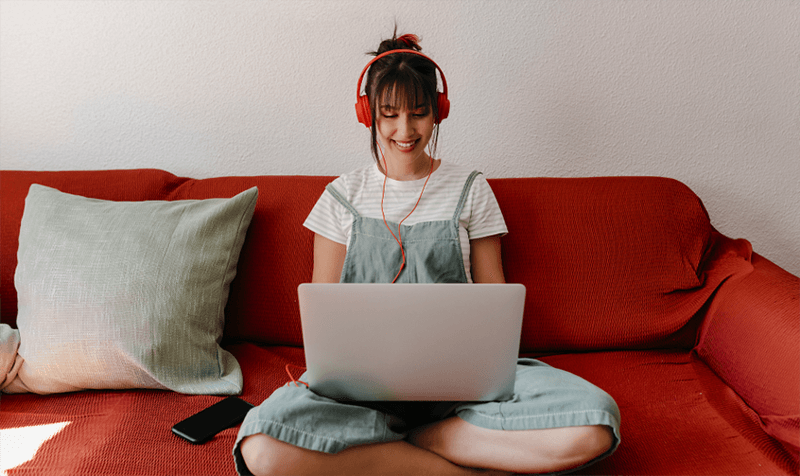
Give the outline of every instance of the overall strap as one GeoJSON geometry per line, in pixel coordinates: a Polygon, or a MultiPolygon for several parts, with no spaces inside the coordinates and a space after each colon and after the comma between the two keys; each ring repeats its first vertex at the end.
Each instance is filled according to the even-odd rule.
{"type": "Polygon", "coordinates": [[[476,171],[472,171],[465,183],[458,203],[457,207],[453,216],[453,220],[457,222],[460,218],[462,211],[467,199],[470,190],[473,183],[476,178],[482,172],[476,171]]]}
{"type": "Polygon", "coordinates": [[[341,204],[352,214],[354,218],[360,217],[359,213],[356,210],[348,200],[334,187],[332,183],[330,183],[326,186],[326,190],[341,204]]]}

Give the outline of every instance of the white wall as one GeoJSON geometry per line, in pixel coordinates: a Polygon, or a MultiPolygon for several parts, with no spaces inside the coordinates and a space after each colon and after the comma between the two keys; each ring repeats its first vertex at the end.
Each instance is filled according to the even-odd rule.
{"type": "Polygon", "coordinates": [[[440,157],[481,169],[490,177],[539,176],[656,175],[677,178],[690,186],[705,202],[715,226],[728,236],[749,238],[756,250],[795,274],[800,274],[800,17],[800,2],[795,0],[507,1],[157,1],[0,1],[0,166],[5,169],[51,170],[155,167],[197,178],[221,175],[290,174],[336,175],[370,161],[367,130],[356,122],[353,108],[357,76],[368,59],[363,55],[391,32],[396,19],[401,31],[421,34],[423,47],[446,71],[453,108],[440,133],[440,157]]]}

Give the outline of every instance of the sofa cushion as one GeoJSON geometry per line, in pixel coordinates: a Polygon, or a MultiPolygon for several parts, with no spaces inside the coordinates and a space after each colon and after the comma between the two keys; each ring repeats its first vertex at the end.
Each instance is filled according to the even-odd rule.
{"type": "Polygon", "coordinates": [[[7,390],[47,393],[104,388],[166,388],[185,393],[235,394],[241,391],[242,379],[237,360],[219,347],[224,324],[224,311],[230,283],[235,275],[239,255],[259,191],[254,187],[233,198],[197,201],[174,201],[116,202],[86,198],[33,184],[27,197],[19,237],[18,263],[15,278],[19,303],[20,355],[24,360],[17,379],[7,390]]]}
{"type": "Polygon", "coordinates": [[[0,264],[0,297],[2,322],[16,328],[17,298],[13,282],[17,259],[19,229],[24,208],[24,202],[31,184],[35,183],[55,188],[63,192],[100,199],[122,201],[166,200],[177,187],[188,179],[178,177],[165,171],[153,169],[136,169],[130,170],[74,171],[14,171],[0,170],[0,244],[0,264]]]}
{"type": "Polygon", "coordinates": [[[759,416],[692,351],[672,350],[648,350],[644,351],[621,351],[558,355],[541,358],[548,364],[578,375],[606,390],[616,401],[620,409],[622,442],[618,450],[610,457],[584,469],[576,474],[619,474],[682,475],[697,474],[720,475],[764,475],[797,474],[797,463],[793,456],[758,428],[759,416]]]}
{"type": "MultiPolygon", "coordinates": [[[[620,406],[622,417],[622,444],[612,456],[576,474],[733,475],[762,475],[797,474],[797,467],[777,443],[758,429],[753,412],[699,359],[687,351],[657,351],[609,352],[556,355],[542,358],[546,363],[579,375],[609,392],[620,406]]],[[[0,428],[13,438],[31,429],[49,429],[55,435],[43,443],[36,453],[31,452],[8,474],[87,475],[236,475],[231,451],[239,428],[225,430],[203,445],[192,445],[172,434],[169,428],[176,422],[216,402],[220,398],[203,396],[186,396],[171,392],[138,390],[122,392],[97,391],[52,396],[45,399],[32,395],[4,395],[0,428]]],[[[245,381],[242,399],[257,405],[289,379],[284,369],[287,363],[303,365],[303,349],[276,346],[260,347],[250,344],[238,344],[227,348],[242,364],[245,381]]]]}
{"type": "Polygon", "coordinates": [[[0,171],[0,201],[3,205],[0,218],[0,240],[4,244],[0,250],[3,266],[0,270],[0,297],[2,303],[2,322],[16,327],[17,298],[13,283],[18,237],[24,198],[31,183],[40,183],[66,192],[99,199],[127,201],[156,200],[194,200],[232,196],[247,188],[258,187],[259,195],[253,218],[241,251],[236,277],[231,285],[226,314],[225,338],[265,343],[303,345],[297,301],[297,285],[310,280],[313,256],[313,234],[301,225],[327,184],[335,178],[327,176],[284,176],[218,177],[203,179],[181,178],[164,171],[146,169],[138,170],[41,172],[17,171],[0,171]]]}
{"type": "Polygon", "coordinates": [[[302,225],[327,184],[334,177],[318,176],[258,176],[254,177],[219,177],[186,181],[171,194],[174,199],[203,199],[211,197],[226,196],[243,187],[258,186],[259,198],[241,255],[237,275],[231,286],[230,298],[226,310],[225,338],[262,343],[302,346],[302,337],[297,299],[297,288],[299,284],[310,281],[313,264],[313,233],[302,225]]]}
{"type": "MultiPolygon", "coordinates": [[[[686,186],[672,179],[653,177],[598,177],[590,178],[539,178],[489,179],[508,224],[509,234],[502,239],[506,280],[525,284],[528,291],[521,349],[528,351],[594,350],[625,347],[650,348],[676,347],[692,348],[705,304],[726,275],[706,268],[705,254],[712,245],[712,226],[699,198],[686,186]]],[[[3,212],[2,235],[5,244],[16,240],[15,222],[19,207],[13,204],[21,185],[33,179],[75,193],[120,200],[140,200],[148,194],[154,199],[196,199],[227,196],[250,186],[259,186],[260,194],[253,221],[241,254],[238,274],[231,286],[225,337],[272,344],[303,345],[295,293],[298,284],[311,279],[313,235],[301,225],[331,177],[289,176],[225,177],[195,180],[178,178],[165,172],[133,170],[96,172],[3,172],[3,212]]],[[[9,287],[9,268],[4,266],[2,273],[3,322],[14,324],[16,296],[9,287]]],[[[15,263],[15,247],[3,245],[3,263],[15,263]]]]}
{"type": "Polygon", "coordinates": [[[506,219],[509,232],[502,240],[506,281],[526,284],[527,293],[522,342],[522,351],[580,351],[625,348],[693,347],[695,341],[697,321],[691,321],[726,275],[706,272],[703,259],[711,243],[712,226],[700,199],[686,186],[675,180],[656,177],[600,177],[588,178],[493,179],[489,181],[506,219]]]}
{"type": "MultiPolygon", "coordinates": [[[[656,177],[597,177],[576,179],[553,178],[488,179],[507,221],[510,233],[503,238],[504,265],[508,281],[522,283],[528,290],[522,339],[522,351],[594,350],[620,348],[693,347],[701,310],[725,275],[704,269],[704,257],[711,244],[712,227],[701,201],[688,187],[675,180],[656,177]]],[[[298,284],[310,280],[313,263],[313,234],[301,225],[331,177],[260,176],[256,177],[223,177],[185,181],[172,192],[173,199],[194,199],[220,196],[246,184],[257,185],[261,191],[250,231],[242,251],[237,279],[233,282],[227,311],[226,338],[279,345],[303,345],[296,299],[298,284]]]]}

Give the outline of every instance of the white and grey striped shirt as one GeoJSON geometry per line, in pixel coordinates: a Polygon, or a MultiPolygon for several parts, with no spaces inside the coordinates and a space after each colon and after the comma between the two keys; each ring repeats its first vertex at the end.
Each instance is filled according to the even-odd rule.
{"type": "MultiPolygon", "coordinates": [[[[471,279],[469,255],[470,251],[469,240],[507,233],[507,229],[500,209],[492,191],[482,174],[473,183],[461,214],[459,231],[463,258],[467,276],[471,279]]],[[[417,208],[402,224],[407,225],[431,221],[449,220],[453,218],[462,190],[471,170],[454,164],[443,162],[432,174],[417,208]]],[[[377,164],[374,163],[338,177],[332,185],[348,200],[361,216],[381,219],[381,198],[384,176],[379,170],[377,164]]],[[[304,223],[305,227],[331,240],[345,245],[349,244],[353,215],[326,190],[322,195],[304,223]]],[[[413,209],[425,182],[424,178],[413,181],[399,181],[387,178],[384,210],[387,221],[398,223],[413,209]]]]}

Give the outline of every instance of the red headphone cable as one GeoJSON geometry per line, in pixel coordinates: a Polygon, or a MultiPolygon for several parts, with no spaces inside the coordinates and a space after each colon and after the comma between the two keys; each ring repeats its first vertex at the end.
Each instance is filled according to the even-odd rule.
{"type": "Polygon", "coordinates": [[[290,367],[300,368],[298,369],[306,370],[306,368],[301,366],[295,365],[290,363],[286,363],[285,369],[290,378],[292,383],[294,383],[295,386],[300,387],[299,383],[304,385],[308,388],[309,387],[308,383],[305,382],[300,380],[295,379],[290,369],[290,367]]]}
{"type": "Polygon", "coordinates": [[[392,284],[396,282],[406,263],[406,258],[404,248],[402,244],[401,227],[402,223],[414,212],[418,205],[433,171],[433,157],[430,155],[430,169],[421,191],[420,195],[411,211],[398,224],[398,233],[396,236],[389,226],[384,213],[384,204],[386,184],[388,175],[388,168],[385,157],[379,142],[379,150],[380,150],[384,165],[384,177],[381,200],[381,211],[384,223],[390,233],[398,244],[400,248],[402,256],[402,262],[397,274],[392,281],[392,284]]]}

